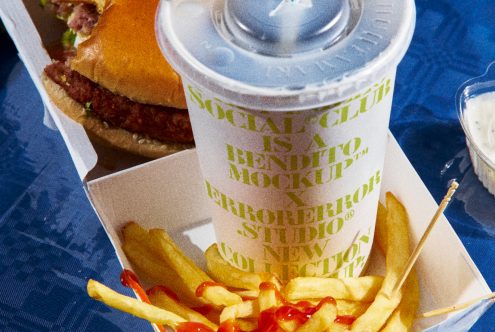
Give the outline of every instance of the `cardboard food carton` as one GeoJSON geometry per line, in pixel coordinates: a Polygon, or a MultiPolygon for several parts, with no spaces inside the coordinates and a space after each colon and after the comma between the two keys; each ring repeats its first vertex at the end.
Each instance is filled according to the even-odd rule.
{"type": "MultiPolygon", "coordinates": [[[[132,268],[121,249],[120,228],[125,223],[133,219],[148,228],[155,227],[165,228],[175,239],[181,239],[186,253],[201,265],[205,265],[201,254],[215,239],[207,205],[207,200],[195,150],[188,150],[153,161],[146,161],[140,158],[122,154],[92,144],[82,127],[68,118],[54,106],[43,87],[40,77],[44,67],[51,61],[44,47],[59,39],[64,28],[55,18],[48,15],[39,5],[37,0],[10,0],[0,2],[0,16],[17,47],[21,58],[29,72],[46,106],[46,123],[55,125],[61,133],[90,200],[116,251],[118,257],[123,267],[132,268]]],[[[416,265],[421,288],[421,312],[468,301],[489,293],[490,289],[447,220],[443,216],[431,234],[416,265]]],[[[413,246],[418,241],[438,206],[390,133],[382,185],[382,199],[386,191],[391,191],[401,200],[408,210],[411,224],[413,246]]],[[[491,306],[491,301],[481,301],[462,311],[432,318],[415,320],[414,331],[467,330],[491,306]]],[[[374,271],[383,271],[383,258],[374,250],[369,268],[374,271]]]]}

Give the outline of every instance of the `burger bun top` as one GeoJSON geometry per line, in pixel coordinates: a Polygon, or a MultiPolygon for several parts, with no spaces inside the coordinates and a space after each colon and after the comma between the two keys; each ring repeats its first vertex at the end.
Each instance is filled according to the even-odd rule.
{"type": "Polygon", "coordinates": [[[106,5],[89,37],[78,45],[76,56],[70,62],[71,68],[114,93],[124,96],[139,103],[159,105],[183,109],[187,109],[184,93],[180,76],[175,72],[162,55],[155,36],[155,14],[158,4],[158,0],[135,1],[131,0],[107,0],[106,5]]]}

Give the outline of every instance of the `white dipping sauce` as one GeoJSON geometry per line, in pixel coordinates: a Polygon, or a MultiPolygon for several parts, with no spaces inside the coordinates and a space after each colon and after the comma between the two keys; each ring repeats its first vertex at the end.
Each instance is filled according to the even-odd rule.
{"type": "Polygon", "coordinates": [[[485,155],[492,161],[495,162],[495,92],[490,92],[479,95],[466,101],[466,107],[464,113],[464,118],[471,136],[472,141],[481,151],[485,155]]]}

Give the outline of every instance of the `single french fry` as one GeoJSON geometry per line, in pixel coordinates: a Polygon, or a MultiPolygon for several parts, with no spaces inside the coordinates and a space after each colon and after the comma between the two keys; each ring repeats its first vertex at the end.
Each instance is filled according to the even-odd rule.
{"type": "MultiPolygon", "coordinates": [[[[415,318],[419,305],[420,298],[419,283],[414,268],[403,286],[401,302],[388,320],[385,326],[380,330],[386,332],[394,332],[409,331],[411,328],[415,318]]],[[[386,255],[387,253],[386,220],[387,212],[386,208],[379,202],[377,217],[376,230],[375,238],[379,246],[386,255]]]]}
{"type": "Polygon", "coordinates": [[[406,280],[409,274],[420,255],[431,232],[442,214],[447,207],[456,191],[459,185],[454,179],[450,185],[449,190],[440,203],[435,213],[423,234],[418,243],[414,249],[407,262],[406,265],[402,271],[400,276],[394,285],[393,292],[399,291],[406,280]]]}
{"type": "MultiPolygon", "coordinates": [[[[388,320],[386,324],[381,330],[385,332],[406,331],[410,330],[414,321],[419,306],[420,296],[419,283],[415,272],[413,268],[402,289],[402,297],[401,302],[388,320]]],[[[387,254],[387,238],[386,225],[387,209],[379,202],[377,217],[376,230],[376,234],[375,238],[378,244],[384,253],[387,254]]]]}
{"type": "Polygon", "coordinates": [[[242,303],[242,298],[238,295],[234,293],[229,291],[229,290],[222,286],[208,286],[204,291],[202,297],[208,302],[214,305],[223,307],[240,303],[242,303]]]}
{"type": "Polygon", "coordinates": [[[331,332],[344,332],[349,331],[349,325],[345,324],[338,323],[334,323],[332,326],[331,332]]]}
{"type": "Polygon", "coordinates": [[[259,289],[257,290],[234,290],[232,291],[243,298],[243,300],[250,300],[258,297],[259,295],[259,289]]]}
{"type": "Polygon", "coordinates": [[[376,299],[364,314],[357,318],[351,327],[351,331],[379,331],[400,303],[401,297],[401,291],[393,297],[388,297],[388,295],[384,293],[378,294],[376,299]],[[363,325],[369,324],[369,329],[363,329],[363,325]]]}
{"type": "Polygon", "coordinates": [[[221,311],[220,308],[215,306],[211,304],[207,304],[202,306],[196,307],[190,307],[194,310],[199,312],[209,320],[215,324],[219,324],[220,320],[220,315],[221,311]]]}
{"type": "Polygon", "coordinates": [[[309,277],[298,277],[290,280],[287,284],[284,289],[285,296],[289,301],[293,301],[305,299],[321,299],[325,297],[330,296],[336,299],[342,299],[354,301],[372,302],[382,285],[383,277],[379,276],[365,276],[357,278],[345,278],[341,279],[331,278],[309,277]]]}
{"type": "Polygon", "coordinates": [[[187,322],[184,318],[176,314],[147,303],[142,302],[134,298],[123,295],[94,280],[90,279],[87,284],[87,291],[90,297],[94,299],[102,302],[111,307],[128,313],[135,316],[149,321],[149,322],[168,326],[175,328],[180,322],[187,322]]]}
{"type": "Polygon", "coordinates": [[[217,244],[213,244],[205,251],[205,256],[209,273],[214,279],[228,286],[241,289],[258,290],[262,281],[270,281],[272,277],[269,273],[252,273],[243,271],[232,266],[221,257],[217,244]]]}
{"type": "MultiPolygon", "coordinates": [[[[156,249],[161,258],[172,268],[188,287],[190,291],[196,293],[196,291],[204,282],[212,282],[212,280],[205,272],[195,265],[193,261],[183,253],[175,243],[165,231],[160,229],[153,229],[149,231],[151,238],[151,243],[156,249]]],[[[209,303],[219,306],[227,306],[242,302],[242,298],[238,295],[229,291],[225,288],[220,286],[207,286],[200,296],[209,303]]]]}
{"type": "Polygon", "coordinates": [[[155,249],[155,251],[177,274],[181,278],[185,281],[185,284],[189,287],[191,291],[195,293],[197,288],[204,282],[212,280],[206,273],[196,266],[194,262],[190,258],[185,255],[165,231],[160,229],[153,229],[149,231],[151,243],[155,249]]]}
{"type": "Polygon", "coordinates": [[[382,327],[399,304],[402,296],[402,291],[400,290],[394,293],[393,289],[407,263],[410,254],[409,241],[408,218],[407,213],[404,207],[391,193],[387,193],[386,198],[387,207],[386,230],[386,274],[381,288],[373,302],[364,314],[357,318],[352,325],[351,330],[356,331],[378,331],[382,327]]]}
{"type": "Polygon", "coordinates": [[[278,320],[277,323],[280,329],[284,332],[292,332],[296,331],[299,326],[300,325],[298,321],[294,320],[278,320]]]}
{"type": "Polygon", "coordinates": [[[148,296],[152,304],[156,306],[176,314],[184,318],[188,321],[201,323],[216,331],[218,326],[212,322],[204,316],[196,311],[179,302],[175,299],[167,294],[167,293],[155,288],[148,292],[148,296]]]}
{"type": "Polygon", "coordinates": [[[344,315],[345,316],[350,316],[357,317],[363,314],[368,308],[371,304],[371,302],[347,301],[349,300],[336,300],[337,306],[337,311],[340,316],[344,315]]]}
{"type": "Polygon", "coordinates": [[[335,323],[334,322],[337,315],[337,308],[335,303],[327,302],[323,302],[322,306],[302,325],[295,330],[298,332],[317,332],[332,331],[332,328],[335,323]]]}
{"type": "Polygon", "coordinates": [[[222,311],[220,315],[220,322],[231,320],[235,320],[239,318],[247,318],[258,317],[259,313],[259,305],[258,300],[251,300],[249,301],[245,301],[241,303],[226,307],[222,311]]]}
{"type": "Polygon", "coordinates": [[[414,268],[410,273],[403,286],[402,293],[402,299],[399,305],[387,322],[385,326],[380,330],[383,332],[403,332],[410,331],[416,317],[416,314],[419,307],[420,297],[419,283],[414,268]]]}
{"type": "Polygon", "coordinates": [[[276,307],[281,304],[279,302],[280,299],[278,295],[279,295],[275,285],[266,283],[268,284],[262,284],[260,287],[260,292],[258,298],[258,299],[259,312],[269,309],[273,307],[276,307]],[[262,285],[267,285],[270,287],[265,287],[262,285]]]}
{"type": "Polygon", "coordinates": [[[387,219],[387,210],[385,206],[379,202],[378,205],[377,216],[375,228],[375,240],[378,244],[378,245],[382,252],[386,255],[387,243],[387,232],[386,228],[387,222],[386,217],[387,219]]]}
{"type": "Polygon", "coordinates": [[[148,231],[135,222],[131,221],[124,225],[122,229],[122,234],[124,242],[133,241],[139,242],[140,243],[144,246],[150,248],[148,240],[149,240],[149,236],[148,231]]]}
{"type": "Polygon", "coordinates": [[[242,319],[237,319],[236,322],[238,325],[241,331],[249,332],[258,330],[258,323],[256,319],[244,319],[240,318],[242,319]]]}
{"type": "Polygon", "coordinates": [[[188,288],[174,270],[167,265],[162,259],[152,254],[142,243],[136,241],[128,236],[122,246],[122,248],[126,256],[136,269],[139,275],[144,275],[145,278],[157,285],[166,285],[180,296],[187,304],[194,305],[205,303],[201,298],[196,297],[194,293],[188,288]]]}

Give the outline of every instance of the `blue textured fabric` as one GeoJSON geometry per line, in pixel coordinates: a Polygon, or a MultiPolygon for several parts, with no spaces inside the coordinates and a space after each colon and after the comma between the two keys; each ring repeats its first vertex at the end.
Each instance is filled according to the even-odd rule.
{"type": "Polygon", "coordinates": [[[0,36],[0,277],[0,331],[136,331],[152,331],[149,324],[132,316],[115,311],[89,298],[86,293],[86,283],[89,278],[97,279],[124,293],[131,295],[130,291],[119,283],[119,277],[121,269],[112,246],[88,201],[64,143],[59,133],[43,126],[43,104],[26,70],[17,57],[15,47],[3,32],[0,36]]]}
{"type": "MultiPolygon", "coordinates": [[[[152,331],[148,324],[136,318],[114,311],[87,297],[84,287],[88,278],[96,278],[123,293],[131,293],[119,284],[120,267],[112,247],[105,234],[85,195],[69,155],[59,134],[43,126],[43,105],[27,72],[17,56],[15,48],[0,28],[0,331],[152,331]]],[[[417,0],[417,26],[412,43],[398,70],[391,122],[391,129],[414,166],[437,201],[441,200],[450,179],[457,178],[461,187],[446,214],[491,288],[495,288],[495,198],[484,189],[473,172],[465,146],[464,135],[458,121],[454,106],[454,97],[457,87],[470,78],[482,74],[489,63],[495,60],[495,2],[491,0],[464,1],[460,0],[417,0]]],[[[492,307],[473,327],[471,331],[495,331],[495,312],[492,307]]],[[[449,331],[459,331],[453,327],[449,331]]]]}

